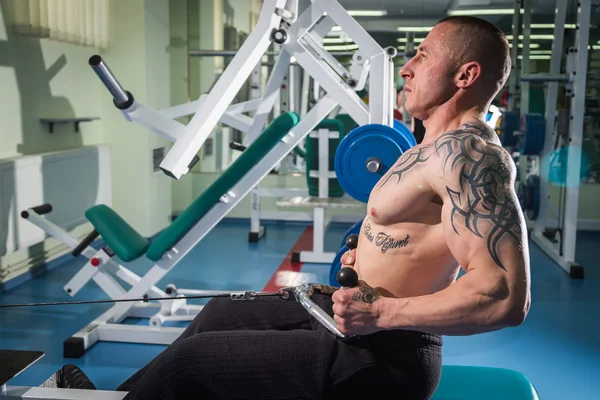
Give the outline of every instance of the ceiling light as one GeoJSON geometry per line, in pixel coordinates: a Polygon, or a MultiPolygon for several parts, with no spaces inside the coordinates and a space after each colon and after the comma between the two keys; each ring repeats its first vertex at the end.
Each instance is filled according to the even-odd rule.
{"type": "MultiPolygon", "coordinates": [[[[536,60],[534,59],[541,60],[547,60],[551,59],[551,56],[549,55],[531,55],[530,54],[529,59],[536,60]]],[[[523,58],[520,54],[518,57],[518,59],[522,59],[523,58]]]]}
{"type": "Polygon", "coordinates": [[[429,32],[429,31],[434,28],[430,26],[431,27],[399,27],[398,26],[397,31],[402,32],[429,32]]]}
{"type": "MultiPolygon", "coordinates": [[[[488,15],[510,15],[514,14],[514,7],[509,9],[472,9],[466,10],[468,9],[452,10],[448,11],[448,15],[453,16],[488,15]]],[[[525,10],[521,9],[520,13],[523,14],[525,10]]]]}
{"type": "MultiPolygon", "coordinates": [[[[531,43],[530,45],[530,49],[539,48],[540,46],[539,44],[535,43],[531,43]]],[[[523,44],[521,43],[519,43],[518,46],[519,48],[523,48],[523,44]]],[[[512,43],[509,43],[509,47],[512,48],[512,43]]]]}
{"type": "Polygon", "coordinates": [[[347,12],[350,16],[359,17],[373,17],[384,16],[388,15],[386,10],[347,10],[347,12]]]}
{"type": "MultiPolygon", "coordinates": [[[[548,35],[542,34],[534,34],[529,36],[530,39],[547,40],[552,40],[554,39],[554,35],[546,34],[548,35]]],[[[511,35],[506,35],[507,40],[513,40],[515,36],[511,35]]],[[[519,35],[517,39],[522,40],[524,39],[524,35],[519,35]]]]}
{"type": "MultiPolygon", "coordinates": [[[[529,26],[533,29],[553,29],[555,28],[555,24],[532,24],[529,26]]],[[[564,27],[566,29],[576,29],[576,24],[565,24],[564,27]]]]}
{"type": "Polygon", "coordinates": [[[533,50],[529,52],[531,53],[529,54],[543,54],[550,55],[552,54],[552,50],[533,50]]]}
{"type": "MultiPolygon", "coordinates": [[[[414,38],[413,41],[415,43],[420,43],[426,38],[414,38]]],[[[406,43],[408,42],[407,38],[398,38],[397,41],[402,43],[406,43]]]]}

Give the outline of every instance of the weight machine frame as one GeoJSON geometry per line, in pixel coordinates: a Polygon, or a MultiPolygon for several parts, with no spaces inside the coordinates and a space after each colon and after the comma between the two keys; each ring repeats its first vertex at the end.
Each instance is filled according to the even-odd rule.
{"type": "MultiPolygon", "coordinates": [[[[382,49],[357,21],[353,19],[337,1],[281,0],[268,0],[264,3],[256,26],[209,92],[201,98],[210,107],[203,107],[200,101],[175,107],[184,110],[186,115],[197,109],[187,127],[173,120],[174,112],[156,113],[135,101],[130,93],[122,89],[115,78],[106,77],[104,69],[96,71],[115,98],[115,103],[128,120],[135,121],[175,142],[159,166],[164,173],[176,179],[187,173],[199,159],[196,154],[221,118],[221,121],[248,134],[244,143],[252,142],[264,127],[277,99],[292,57],[327,93],[325,97],[335,99],[336,105],[344,108],[359,125],[375,123],[393,126],[393,107],[395,103],[395,92],[393,88],[393,58],[397,55],[396,48],[382,49]],[[262,98],[227,107],[266,52],[273,41],[280,51],[262,98]],[[336,23],[360,46],[354,54],[351,66],[347,69],[322,47],[321,40],[336,23]],[[355,92],[364,88],[369,78],[369,102],[368,106],[355,92]],[[250,124],[250,117],[238,114],[250,111],[256,111],[250,124]],[[223,115],[227,115],[229,119],[223,119],[223,115]],[[233,111],[236,118],[231,117],[233,111]]],[[[252,193],[252,215],[249,239],[254,242],[264,235],[264,228],[257,217],[260,194],[271,193],[268,189],[257,188],[252,193]]],[[[329,255],[314,259],[320,262],[328,262],[334,258],[329,255]]],[[[300,132],[303,138],[310,132],[300,132]]]]}
{"type": "Polygon", "coordinates": [[[135,101],[132,94],[124,90],[107,69],[95,69],[115,99],[115,104],[127,118],[165,136],[174,143],[159,166],[165,174],[177,180],[188,173],[197,160],[197,153],[219,121],[227,111],[235,96],[273,42],[282,46],[262,101],[257,107],[252,126],[248,131],[248,140],[252,141],[265,126],[268,116],[274,105],[280,85],[289,67],[292,55],[300,66],[318,81],[320,85],[327,93],[326,98],[332,98],[347,111],[359,125],[375,123],[393,126],[393,91],[391,87],[393,76],[392,60],[397,53],[395,48],[382,49],[355,19],[335,0],[265,0],[256,26],[204,99],[208,106],[196,103],[185,104],[179,107],[196,110],[190,122],[185,126],[175,121],[166,113],[156,113],[135,101]],[[336,23],[351,36],[360,48],[355,53],[349,71],[321,46],[321,40],[336,23]],[[369,77],[369,106],[354,92],[364,86],[369,77]]]}
{"type": "Polygon", "coordinates": [[[577,15],[577,29],[574,47],[569,47],[567,55],[566,75],[560,75],[565,24],[567,9],[567,0],[558,0],[555,11],[554,41],[549,75],[529,75],[528,55],[531,7],[531,0],[525,0],[524,10],[523,73],[521,77],[521,114],[529,112],[529,81],[548,82],[545,111],[545,131],[542,155],[532,156],[521,155],[520,160],[521,177],[526,177],[521,181],[526,181],[528,174],[540,174],[540,209],[529,238],[561,268],[573,278],[583,278],[585,269],[575,261],[579,200],[581,160],[584,115],[585,111],[585,95],[588,60],[588,52],[591,6],[591,0],[580,0],[577,15]],[[551,155],[554,148],[557,98],[559,82],[566,82],[567,91],[571,93],[570,121],[569,126],[569,147],[567,164],[566,195],[563,215],[559,215],[549,202],[548,188],[549,180],[549,162],[541,157],[551,155]],[[560,239],[557,244],[551,243],[544,234],[547,228],[548,211],[558,215],[558,226],[564,226],[560,239]],[[532,157],[534,161],[533,169],[528,170],[527,157],[532,157]]]}

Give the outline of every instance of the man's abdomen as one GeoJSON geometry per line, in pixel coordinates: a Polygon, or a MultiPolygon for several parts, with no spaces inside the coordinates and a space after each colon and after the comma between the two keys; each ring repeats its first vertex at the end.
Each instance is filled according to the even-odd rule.
{"type": "Polygon", "coordinates": [[[409,224],[401,224],[393,228],[376,226],[371,223],[369,227],[363,226],[359,240],[357,251],[357,259],[355,265],[360,280],[373,287],[379,289],[384,296],[393,297],[410,297],[434,293],[448,286],[456,277],[458,267],[447,247],[440,226],[426,227],[422,225],[404,226],[409,224]]]}

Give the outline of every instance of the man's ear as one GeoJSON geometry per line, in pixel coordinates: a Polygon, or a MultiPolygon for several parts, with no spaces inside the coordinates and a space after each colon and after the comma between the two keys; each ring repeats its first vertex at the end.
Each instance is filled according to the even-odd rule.
{"type": "Polygon", "coordinates": [[[467,88],[471,86],[480,78],[481,72],[481,65],[476,62],[470,62],[462,65],[459,69],[456,76],[456,81],[457,87],[463,89],[467,88]]]}

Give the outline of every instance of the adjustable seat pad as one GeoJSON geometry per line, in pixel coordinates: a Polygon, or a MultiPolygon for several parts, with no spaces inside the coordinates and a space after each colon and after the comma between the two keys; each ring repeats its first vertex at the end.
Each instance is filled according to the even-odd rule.
{"type": "Polygon", "coordinates": [[[113,210],[104,204],[99,204],[85,211],[86,218],[90,221],[96,230],[120,259],[126,262],[137,259],[145,253],[150,245],[148,241],[141,235],[113,210]]]}
{"type": "Polygon", "coordinates": [[[227,192],[272,149],[299,121],[298,115],[292,112],[284,112],[272,121],[264,131],[251,145],[247,147],[232,165],[184,211],[151,243],[146,255],[151,261],[157,261],[187,233],[218,201],[227,192]]]}
{"type": "Polygon", "coordinates": [[[540,400],[536,389],[522,373],[508,369],[488,367],[444,365],[439,385],[431,400],[540,400]]]}

